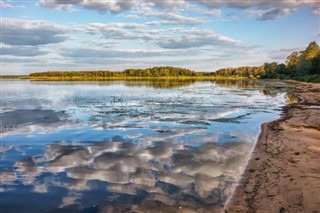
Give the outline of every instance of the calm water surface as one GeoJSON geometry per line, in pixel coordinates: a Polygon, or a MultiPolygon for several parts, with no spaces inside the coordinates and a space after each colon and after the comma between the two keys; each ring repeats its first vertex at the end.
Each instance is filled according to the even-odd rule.
{"type": "Polygon", "coordinates": [[[261,123],[275,119],[279,116],[281,106],[286,105],[284,89],[288,86],[280,82],[225,81],[199,82],[185,81],[131,82],[33,82],[21,80],[1,80],[1,118],[0,210],[5,213],[18,212],[30,213],[53,212],[218,212],[229,197],[245,166],[260,130],[261,123]],[[276,84],[275,90],[270,86],[276,84]]]}

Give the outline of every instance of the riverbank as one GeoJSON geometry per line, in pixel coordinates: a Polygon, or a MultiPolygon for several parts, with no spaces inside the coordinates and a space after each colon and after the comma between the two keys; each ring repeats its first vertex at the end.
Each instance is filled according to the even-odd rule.
{"type": "Polygon", "coordinates": [[[170,76],[148,77],[129,76],[119,77],[91,77],[93,78],[87,77],[80,77],[76,76],[70,77],[34,77],[26,76],[28,77],[23,77],[19,79],[27,79],[31,81],[148,81],[169,80],[194,80],[198,81],[217,80],[235,80],[250,79],[245,77],[223,76],[174,76],[170,76]]]}
{"type": "Polygon", "coordinates": [[[237,187],[234,195],[225,207],[225,212],[232,213],[236,212],[261,213],[308,212],[313,213],[320,212],[320,116],[320,84],[305,84],[298,87],[299,92],[295,93],[303,100],[301,103],[289,105],[283,109],[283,114],[281,118],[275,121],[263,124],[261,133],[254,150],[243,175],[242,179],[237,187]]]}

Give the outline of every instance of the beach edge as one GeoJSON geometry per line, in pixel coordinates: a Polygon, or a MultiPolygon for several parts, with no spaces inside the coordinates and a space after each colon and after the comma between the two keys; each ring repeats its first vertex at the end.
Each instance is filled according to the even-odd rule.
{"type": "Polygon", "coordinates": [[[222,211],[226,213],[241,212],[264,212],[268,213],[299,212],[319,212],[320,208],[320,202],[318,199],[320,196],[320,103],[320,84],[303,83],[297,87],[296,95],[302,99],[301,103],[291,104],[283,107],[281,117],[276,120],[262,124],[260,134],[258,138],[254,149],[239,183],[237,185],[233,196],[229,199],[222,211]]]}

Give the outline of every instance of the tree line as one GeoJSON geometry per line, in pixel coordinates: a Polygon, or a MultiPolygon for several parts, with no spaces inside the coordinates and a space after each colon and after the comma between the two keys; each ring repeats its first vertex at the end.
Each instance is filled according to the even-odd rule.
{"type": "Polygon", "coordinates": [[[288,56],[285,64],[283,63],[278,64],[277,62],[265,63],[261,66],[253,67],[247,66],[235,68],[226,68],[220,69],[215,72],[217,76],[238,76],[250,78],[256,78],[279,79],[290,79],[302,81],[316,82],[320,82],[320,49],[319,45],[315,42],[311,42],[306,49],[300,52],[294,52],[288,56]]]}
{"type": "Polygon", "coordinates": [[[62,71],[36,72],[29,75],[30,78],[72,79],[110,79],[115,78],[119,79],[124,78],[159,78],[173,77],[177,78],[181,77],[196,78],[204,78],[208,77],[219,78],[251,78],[282,79],[289,79],[313,82],[320,82],[320,46],[315,42],[311,42],[305,50],[300,52],[294,52],[288,56],[286,62],[278,64],[277,62],[265,63],[260,66],[245,66],[234,68],[232,67],[220,69],[214,72],[198,72],[183,68],[169,66],[157,67],[142,69],[128,69],[121,71],[62,71]]]}
{"type": "Polygon", "coordinates": [[[192,77],[201,76],[201,73],[193,71],[188,69],[176,67],[168,66],[164,67],[157,67],[142,69],[127,69],[123,71],[66,71],[62,72],[58,71],[41,72],[31,73],[29,77],[62,77],[60,78],[66,77],[73,78],[71,77],[94,78],[110,78],[115,77],[113,78],[132,77],[142,77],[140,78],[147,77],[192,77]]]}

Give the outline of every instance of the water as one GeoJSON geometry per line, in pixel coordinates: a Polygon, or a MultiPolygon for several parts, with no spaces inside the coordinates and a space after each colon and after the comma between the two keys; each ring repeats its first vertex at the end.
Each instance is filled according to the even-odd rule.
{"type": "Polygon", "coordinates": [[[247,81],[207,81],[203,82],[187,81],[73,82],[33,82],[22,80],[1,80],[1,102],[0,117],[1,121],[0,208],[1,212],[22,212],[26,213],[49,212],[218,212],[230,196],[245,167],[263,122],[274,120],[279,116],[281,107],[286,104],[284,92],[288,86],[279,82],[247,81]]]}

